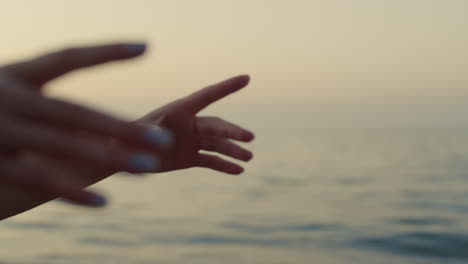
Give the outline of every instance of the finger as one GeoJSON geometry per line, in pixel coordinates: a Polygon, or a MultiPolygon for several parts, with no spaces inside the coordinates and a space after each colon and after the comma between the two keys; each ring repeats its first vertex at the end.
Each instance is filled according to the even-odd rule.
{"type": "Polygon", "coordinates": [[[249,151],[234,143],[229,140],[224,138],[212,137],[202,137],[200,143],[200,149],[204,150],[217,152],[243,161],[247,161],[251,160],[253,156],[252,152],[249,151]]]}
{"type": "Polygon", "coordinates": [[[207,87],[196,92],[181,100],[181,102],[183,105],[184,109],[194,114],[198,113],[200,111],[209,105],[219,100],[224,97],[241,89],[247,85],[250,81],[250,77],[246,75],[242,75],[229,79],[217,84],[207,87]]]}
{"type": "Polygon", "coordinates": [[[4,184],[10,185],[31,195],[38,195],[42,198],[46,199],[53,199],[59,197],[69,200],[77,204],[82,205],[96,207],[100,207],[106,204],[105,198],[95,193],[84,190],[77,184],[73,184],[69,182],[65,182],[60,175],[59,175],[52,169],[38,166],[34,166],[22,164],[16,164],[10,160],[0,159],[0,169],[3,175],[4,184]]]}
{"type": "Polygon", "coordinates": [[[255,135],[251,132],[239,126],[229,122],[217,117],[198,117],[196,120],[195,125],[198,131],[202,134],[213,136],[222,137],[233,139],[245,142],[253,141],[255,135]]]}
{"type": "Polygon", "coordinates": [[[16,157],[20,154],[20,150],[16,148],[12,147],[2,147],[4,148],[0,149],[0,156],[2,156],[10,158],[14,158],[16,157]]]}
{"type": "Polygon", "coordinates": [[[244,170],[242,167],[236,164],[229,161],[223,159],[217,156],[203,153],[200,153],[197,159],[196,167],[202,167],[211,169],[217,171],[229,174],[237,175],[243,172],[244,170]]]}
{"type": "Polygon", "coordinates": [[[139,172],[150,172],[157,171],[160,165],[157,157],[153,154],[142,152],[134,152],[123,149],[119,146],[100,140],[89,137],[71,135],[61,130],[54,129],[25,122],[4,115],[0,115],[0,122],[2,125],[0,132],[0,148],[22,148],[60,158],[72,160],[78,163],[107,170],[118,172],[118,171],[139,172]]]}
{"type": "Polygon", "coordinates": [[[47,98],[37,93],[25,88],[29,86],[10,81],[10,82],[0,86],[0,107],[8,111],[19,115],[24,118],[50,125],[59,127],[73,131],[85,131],[96,136],[100,136],[106,138],[117,138],[124,144],[131,144],[141,148],[149,148],[152,150],[157,151],[161,146],[170,144],[167,130],[160,129],[154,126],[147,126],[134,122],[128,122],[94,110],[78,105],[57,99],[47,98]]]}
{"type": "Polygon", "coordinates": [[[76,69],[88,67],[113,61],[133,58],[144,53],[146,46],[143,44],[125,44],[121,43],[115,44],[85,47],[69,48],[41,56],[34,59],[6,66],[1,70],[10,75],[30,83],[40,86],[49,81],[76,69]]]}

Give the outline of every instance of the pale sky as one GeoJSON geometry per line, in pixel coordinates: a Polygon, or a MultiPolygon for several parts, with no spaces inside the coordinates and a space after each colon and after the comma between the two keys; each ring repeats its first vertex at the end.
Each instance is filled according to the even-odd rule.
{"type": "Polygon", "coordinates": [[[3,42],[0,51],[0,61],[7,61],[70,45],[109,42],[115,40],[144,40],[151,46],[146,56],[131,63],[122,63],[76,74],[51,85],[51,94],[67,97],[106,110],[131,116],[135,116],[206,85],[234,75],[246,73],[252,75],[252,83],[247,89],[207,111],[211,113],[221,112],[242,118],[266,118],[311,123],[326,120],[345,122],[352,120],[403,122],[468,123],[468,19],[466,15],[468,1],[462,0],[283,0],[166,0],[82,0],[78,1],[58,0],[4,0],[0,9],[0,32],[3,42]]]}

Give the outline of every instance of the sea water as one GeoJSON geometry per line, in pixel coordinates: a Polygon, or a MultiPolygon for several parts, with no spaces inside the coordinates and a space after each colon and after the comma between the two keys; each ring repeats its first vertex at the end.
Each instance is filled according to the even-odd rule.
{"type": "Polygon", "coordinates": [[[308,128],[302,127],[270,128],[257,131],[257,140],[250,146],[256,155],[242,176],[230,176],[203,169],[196,169],[138,177],[118,174],[93,187],[109,196],[111,204],[107,208],[96,210],[73,207],[60,203],[51,203],[0,223],[0,263],[136,263],[182,263],[186,264],[211,263],[235,264],[244,263],[266,264],[307,263],[359,264],[388,263],[468,263],[468,129],[453,127],[393,127],[366,128],[308,128]]]}

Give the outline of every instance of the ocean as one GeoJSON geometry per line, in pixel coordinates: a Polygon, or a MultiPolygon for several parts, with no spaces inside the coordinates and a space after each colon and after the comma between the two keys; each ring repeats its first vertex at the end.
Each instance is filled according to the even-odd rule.
{"type": "Polygon", "coordinates": [[[257,139],[250,146],[256,156],[246,167],[246,172],[240,176],[229,176],[202,169],[197,169],[143,176],[116,175],[92,187],[107,194],[111,203],[107,208],[97,210],[74,207],[58,202],[50,203],[0,223],[0,263],[45,263],[50,264],[69,263],[202,264],[211,263],[236,264],[243,263],[288,264],[317,263],[325,264],[468,263],[468,129],[453,127],[410,127],[385,126],[372,128],[330,128],[292,127],[261,129],[257,133],[257,139]]]}

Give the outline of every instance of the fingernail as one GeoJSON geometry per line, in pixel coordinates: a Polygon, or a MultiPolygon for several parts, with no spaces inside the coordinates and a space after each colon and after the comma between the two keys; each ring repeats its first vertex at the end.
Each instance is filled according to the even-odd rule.
{"type": "Polygon", "coordinates": [[[159,160],[151,155],[145,154],[135,154],[130,158],[129,163],[130,168],[131,168],[139,172],[150,172],[155,171],[158,169],[159,165],[159,160]]]}
{"type": "Polygon", "coordinates": [[[128,44],[127,47],[128,51],[130,51],[132,53],[138,53],[143,52],[146,48],[146,44],[142,43],[136,43],[134,44],[128,44]]]}
{"type": "Polygon", "coordinates": [[[89,205],[97,207],[102,207],[106,205],[107,203],[106,197],[105,199],[104,197],[97,195],[91,195],[88,201],[89,205]]]}
{"type": "Polygon", "coordinates": [[[169,146],[172,144],[173,138],[172,133],[166,129],[164,129],[158,126],[153,126],[149,128],[146,131],[144,136],[147,141],[158,146],[169,146]]]}

